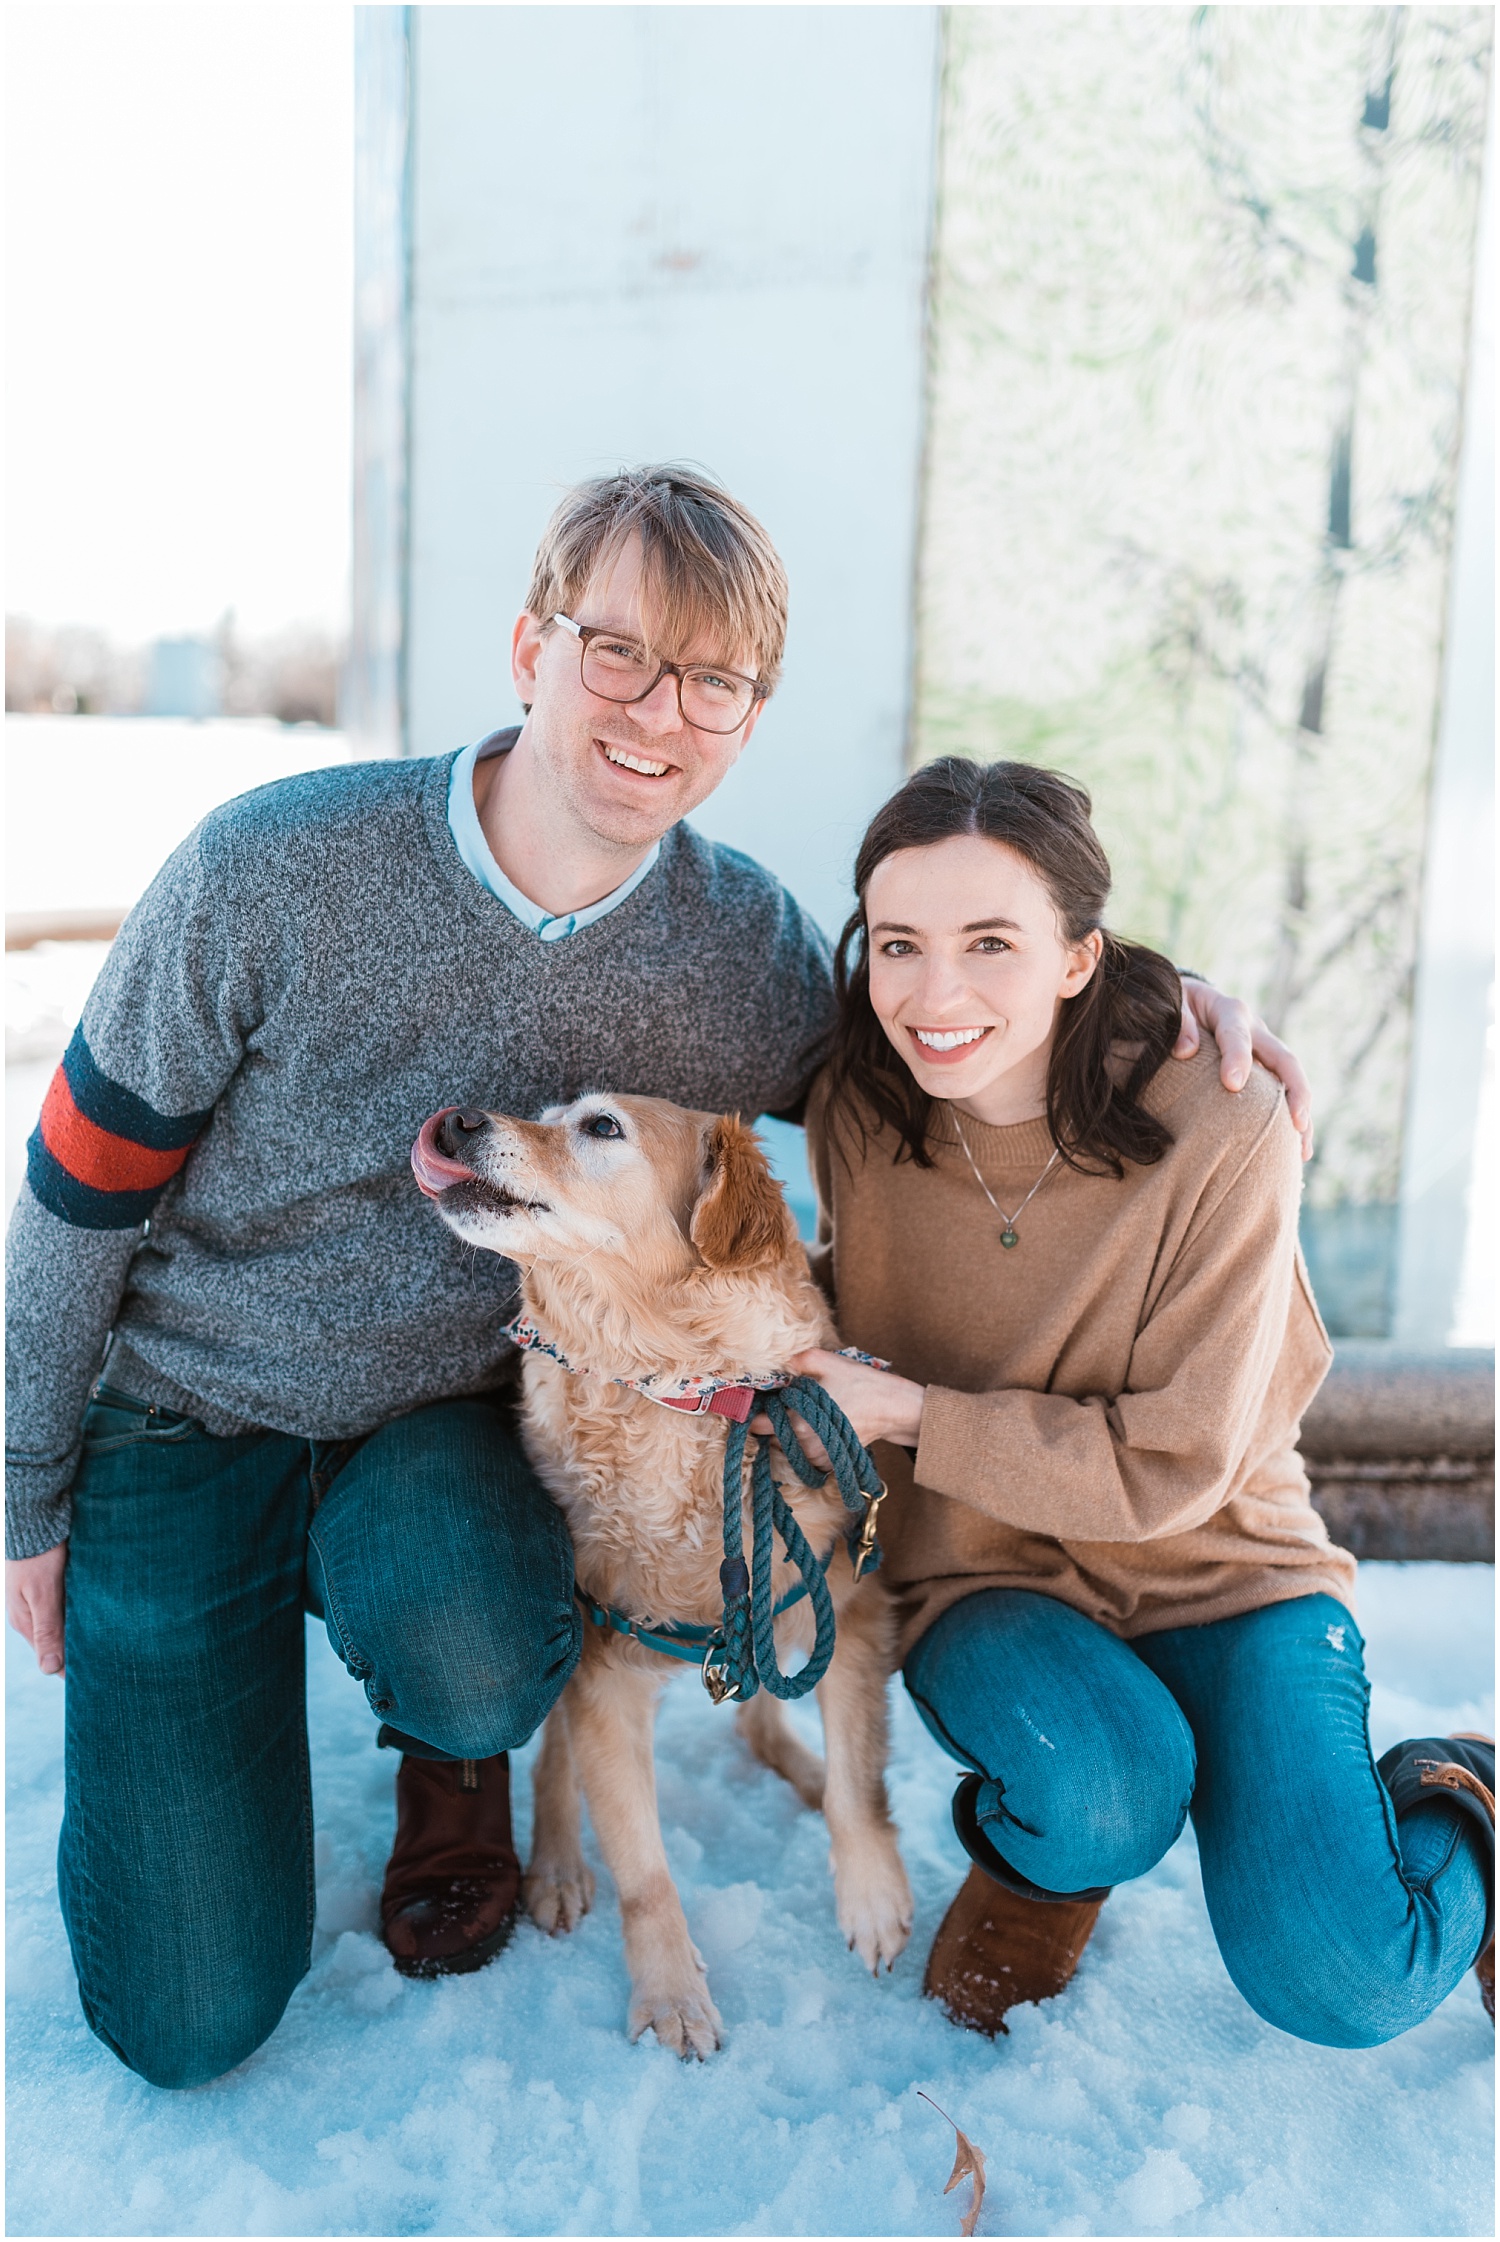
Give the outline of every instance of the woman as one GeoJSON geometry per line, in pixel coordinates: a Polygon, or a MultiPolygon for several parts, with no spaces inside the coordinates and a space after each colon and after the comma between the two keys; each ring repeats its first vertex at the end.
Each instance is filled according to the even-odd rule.
{"type": "Polygon", "coordinates": [[[892,1496],[881,1517],[886,1577],[902,1603],[904,1679],[927,1727],[961,1767],[954,1821],[973,1866],[938,1933],[925,1982],[958,2022],[993,2035],[1009,2007],[1065,1986],[1111,1885],[1149,1870],[1194,1815],[1209,1913],[1228,1972],[1258,2014],[1301,2038],[1346,2048],[1379,2044],[1427,2016],[1483,1952],[1492,2007],[1493,1745],[1469,1738],[1415,1739],[1371,1762],[1352,1558],[1330,1544],[1295,1449],[1299,1421],[1331,1358],[1297,1247],[1300,1153],[1278,1084],[1260,1071],[1237,1097],[1223,1091],[1214,1052],[1166,1067],[1179,1022],[1179,979],[1166,960],[1103,930],[1110,876],[1082,790],[1044,770],[950,758],[920,770],[877,815],[856,862],[859,904],[841,943],[839,1038],[808,1119],[841,1334],[897,1366],[891,1375],[821,1352],[803,1358],[880,1453],[892,1496]]]}

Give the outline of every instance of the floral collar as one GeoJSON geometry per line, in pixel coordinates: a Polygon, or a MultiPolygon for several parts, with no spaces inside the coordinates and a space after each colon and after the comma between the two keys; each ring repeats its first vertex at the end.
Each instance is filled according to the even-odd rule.
{"type": "MultiPolygon", "coordinates": [[[[653,1373],[641,1378],[616,1377],[607,1381],[636,1391],[649,1400],[680,1412],[696,1414],[710,1413],[744,1424],[754,1411],[758,1393],[785,1388],[793,1382],[795,1374],[787,1369],[762,1372],[712,1373],[675,1379],[653,1373]]],[[[523,1350],[541,1352],[572,1373],[580,1374],[532,1319],[522,1314],[503,1327],[504,1334],[523,1350]]],[[[875,1368],[890,1369],[890,1363],[854,1348],[842,1348],[839,1353],[875,1368]]]]}

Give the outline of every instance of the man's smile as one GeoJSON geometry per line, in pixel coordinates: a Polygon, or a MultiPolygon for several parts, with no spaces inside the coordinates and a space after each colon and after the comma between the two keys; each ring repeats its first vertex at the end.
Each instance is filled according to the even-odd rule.
{"type": "Polygon", "coordinates": [[[648,758],[637,751],[623,747],[615,740],[601,740],[600,745],[606,762],[611,762],[618,771],[639,771],[641,778],[664,778],[673,765],[658,758],[648,758]]]}
{"type": "Polygon", "coordinates": [[[659,757],[648,757],[638,750],[630,749],[617,742],[596,736],[595,743],[604,758],[614,768],[626,771],[649,780],[658,780],[670,774],[678,767],[659,757]]]}

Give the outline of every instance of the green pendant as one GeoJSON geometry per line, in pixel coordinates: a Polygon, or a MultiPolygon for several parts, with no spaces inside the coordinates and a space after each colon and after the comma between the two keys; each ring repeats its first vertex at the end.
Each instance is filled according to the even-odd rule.
{"type": "Polygon", "coordinates": [[[1002,1232],[1000,1240],[1002,1248],[1008,1250],[1014,1247],[1018,1242],[1018,1235],[1013,1228],[1008,1227],[1002,1232]]]}

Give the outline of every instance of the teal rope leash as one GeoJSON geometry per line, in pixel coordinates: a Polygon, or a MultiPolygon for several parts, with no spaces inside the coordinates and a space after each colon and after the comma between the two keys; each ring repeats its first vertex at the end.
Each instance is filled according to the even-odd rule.
{"type": "MultiPolygon", "coordinates": [[[[826,1672],[835,1647],[835,1619],[823,1564],[816,1558],[771,1474],[769,1438],[758,1434],[751,1470],[752,1562],[747,1570],[743,1546],[744,1455],[749,1433],[747,1421],[730,1425],[724,1463],[724,1558],[719,1571],[724,1594],[721,1656],[715,1657],[712,1644],[703,1659],[703,1680],[716,1704],[732,1697],[745,1703],[762,1687],[784,1701],[809,1694],[826,1672]],[[773,1533],[778,1533],[814,1607],[814,1648],[806,1666],[792,1678],[779,1668],[774,1641],[774,1616],[803,1593],[796,1590],[777,1607],[772,1602],[773,1533]]],[[[886,1491],[873,1462],[842,1410],[818,1382],[800,1377],[779,1390],[762,1391],[757,1398],[792,1469],[805,1486],[818,1485],[826,1475],[809,1461],[792,1427],[788,1411],[794,1407],[825,1446],[845,1508],[860,1519],[857,1541],[851,1524],[851,1560],[858,1579],[880,1562],[875,1533],[877,1509],[886,1491]]]]}
{"type": "MultiPolygon", "coordinates": [[[[647,1649],[700,1665],[704,1683],[715,1704],[734,1698],[745,1702],[761,1688],[790,1701],[811,1692],[828,1668],[835,1645],[835,1618],[825,1576],[834,1552],[818,1560],[771,1475],[769,1439],[758,1435],[751,1471],[752,1564],[746,1567],[743,1548],[744,1457],[749,1423],[731,1422],[724,1464],[724,1558],[719,1571],[725,1599],[722,1622],[716,1627],[674,1620],[652,1626],[596,1601],[579,1584],[575,1597],[593,1624],[636,1639],[647,1649]],[[796,1677],[784,1676],[775,1657],[774,1620],[806,1597],[814,1602],[815,1646],[808,1663],[796,1677]],[[776,1603],[771,1600],[774,1534],[778,1532],[801,1577],[776,1603]]],[[[881,1555],[875,1537],[877,1513],[886,1491],[873,1462],[841,1410],[817,1382],[799,1378],[783,1389],[761,1389],[755,1395],[795,1473],[809,1487],[827,1476],[809,1461],[791,1425],[786,1408],[792,1404],[825,1444],[845,1508],[859,1517],[857,1534],[852,1519],[847,1541],[856,1580],[877,1567],[881,1555]]]]}

